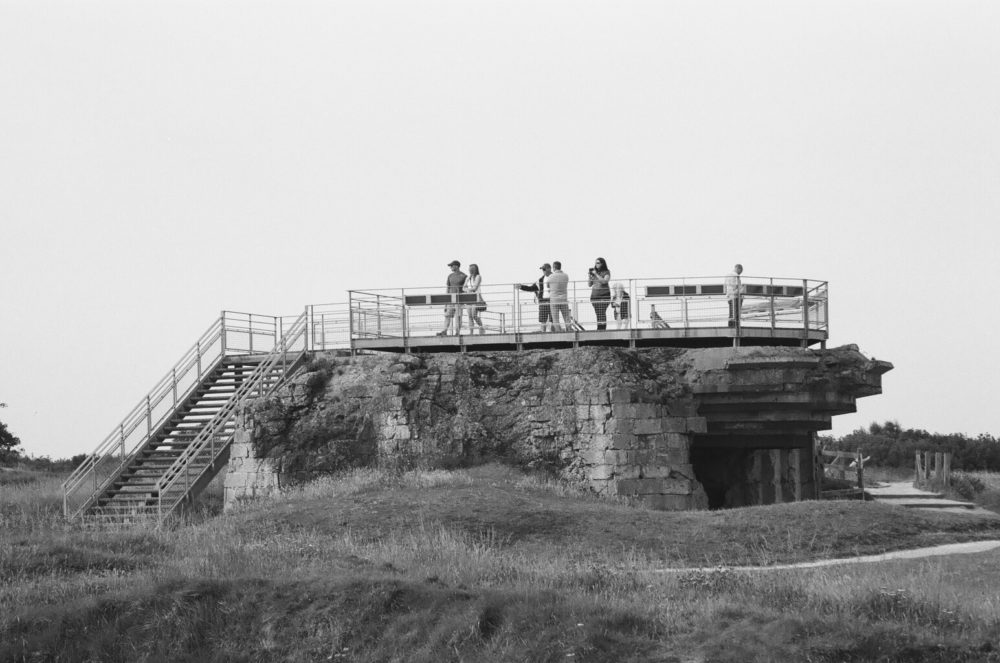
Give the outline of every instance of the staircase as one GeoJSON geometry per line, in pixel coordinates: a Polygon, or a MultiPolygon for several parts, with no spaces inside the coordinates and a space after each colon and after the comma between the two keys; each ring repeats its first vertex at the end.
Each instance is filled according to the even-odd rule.
{"type": "Polygon", "coordinates": [[[190,503],[228,463],[230,444],[235,431],[237,410],[244,401],[267,395],[297,369],[306,356],[306,317],[304,313],[286,329],[278,317],[225,313],[112,433],[64,483],[64,513],[69,518],[81,518],[87,522],[114,522],[161,521],[190,503]],[[261,351],[261,336],[274,343],[267,351],[261,351]]]}

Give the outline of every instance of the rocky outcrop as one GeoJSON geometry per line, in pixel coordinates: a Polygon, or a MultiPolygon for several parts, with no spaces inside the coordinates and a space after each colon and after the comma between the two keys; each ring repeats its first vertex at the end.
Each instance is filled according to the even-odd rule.
{"type": "Polygon", "coordinates": [[[660,509],[689,509],[740,503],[762,503],[813,496],[812,433],[829,427],[831,415],[852,409],[854,397],[876,393],[888,364],[868,360],[853,347],[817,351],[794,348],[683,349],[657,348],[636,350],[590,347],[576,349],[457,354],[316,355],[310,366],[273,395],[243,411],[226,481],[227,503],[338,470],[362,465],[456,467],[496,459],[555,475],[606,495],[632,497],[660,509]]]}

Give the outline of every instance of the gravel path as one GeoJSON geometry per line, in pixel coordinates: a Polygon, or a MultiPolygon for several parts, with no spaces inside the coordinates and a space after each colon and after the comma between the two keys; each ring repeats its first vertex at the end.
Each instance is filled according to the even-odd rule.
{"type": "Polygon", "coordinates": [[[879,562],[900,559],[912,559],[946,555],[980,553],[1000,548],[1000,540],[991,540],[949,544],[856,557],[819,560],[799,563],[764,566],[727,566],[658,569],[657,572],[666,573],[706,572],[719,571],[767,571],[816,568],[846,564],[879,562]]]}

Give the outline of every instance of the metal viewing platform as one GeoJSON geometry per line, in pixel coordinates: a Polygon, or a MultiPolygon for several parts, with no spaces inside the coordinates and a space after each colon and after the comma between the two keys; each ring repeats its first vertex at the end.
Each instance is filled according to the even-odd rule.
{"type": "Polygon", "coordinates": [[[515,284],[484,284],[478,293],[446,293],[444,287],[349,291],[348,303],[308,306],[310,346],[315,350],[334,349],[404,352],[455,352],[479,350],[516,350],[528,348],[568,348],[589,345],[632,347],[716,347],[757,345],[808,346],[819,344],[824,348],[828,335],[828,285],[826,281],[762,277],[740,277],[739,318],[730,320],[730,298],[726,295],[725,276],[689,278],[620,279],[623,295],[606,308],[606,329],[598,329],[597,313],[590,299],[591,289],[584,280],[568,283],[567,304],[574,325],[541,325],[539,312],[552,307],[515,284]],[[460,334],[443,335],[448,309],[461,318],[460,334]],[[479,322],[470,323],[470,313],[481,299],[487,309],[478,312],[479,322]]]}

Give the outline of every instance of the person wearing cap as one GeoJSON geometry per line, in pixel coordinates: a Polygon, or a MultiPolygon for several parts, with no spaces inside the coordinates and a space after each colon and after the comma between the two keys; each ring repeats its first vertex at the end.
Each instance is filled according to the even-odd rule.
{"type": "MultiPolygon", "coordinates": [[[[462,320],[461,305],[454,301],[445,305],[445,322],[444,329],[438,333],[438,336],[447,336],[454,320],[454,335],[460,335],[461,331],[462,320]]],[[[461,293],[467,277],[460,269],[461,264],[458,260],[454,260],[447,265],[452,269],[446,280],[446,292],[450,294],[457,293],[461,293]]]]}
{"type": "Polygon", "coordinates": [[[544,263],[540,268],[543,273],[541,277],[536,282],[529,285],[518,285],[518,288],[523,291],[534,292],[536,300],[539,306],[538,313],[538,318],[542,332],[548,331],[550,323],[552,322],[548,288],[548,281],[552,273],[552,266],[548,263],[544,263]]]}
{"type": "Polygon", "coordinates": [[[561,261],[552,261],[553,272],[548,281],[553,331],[571,331],[571,317],[568,305],[568,287],[569,277],[561,269],[561,261]],[[560,326],[560,316],[563,320],[560,326]]]}

